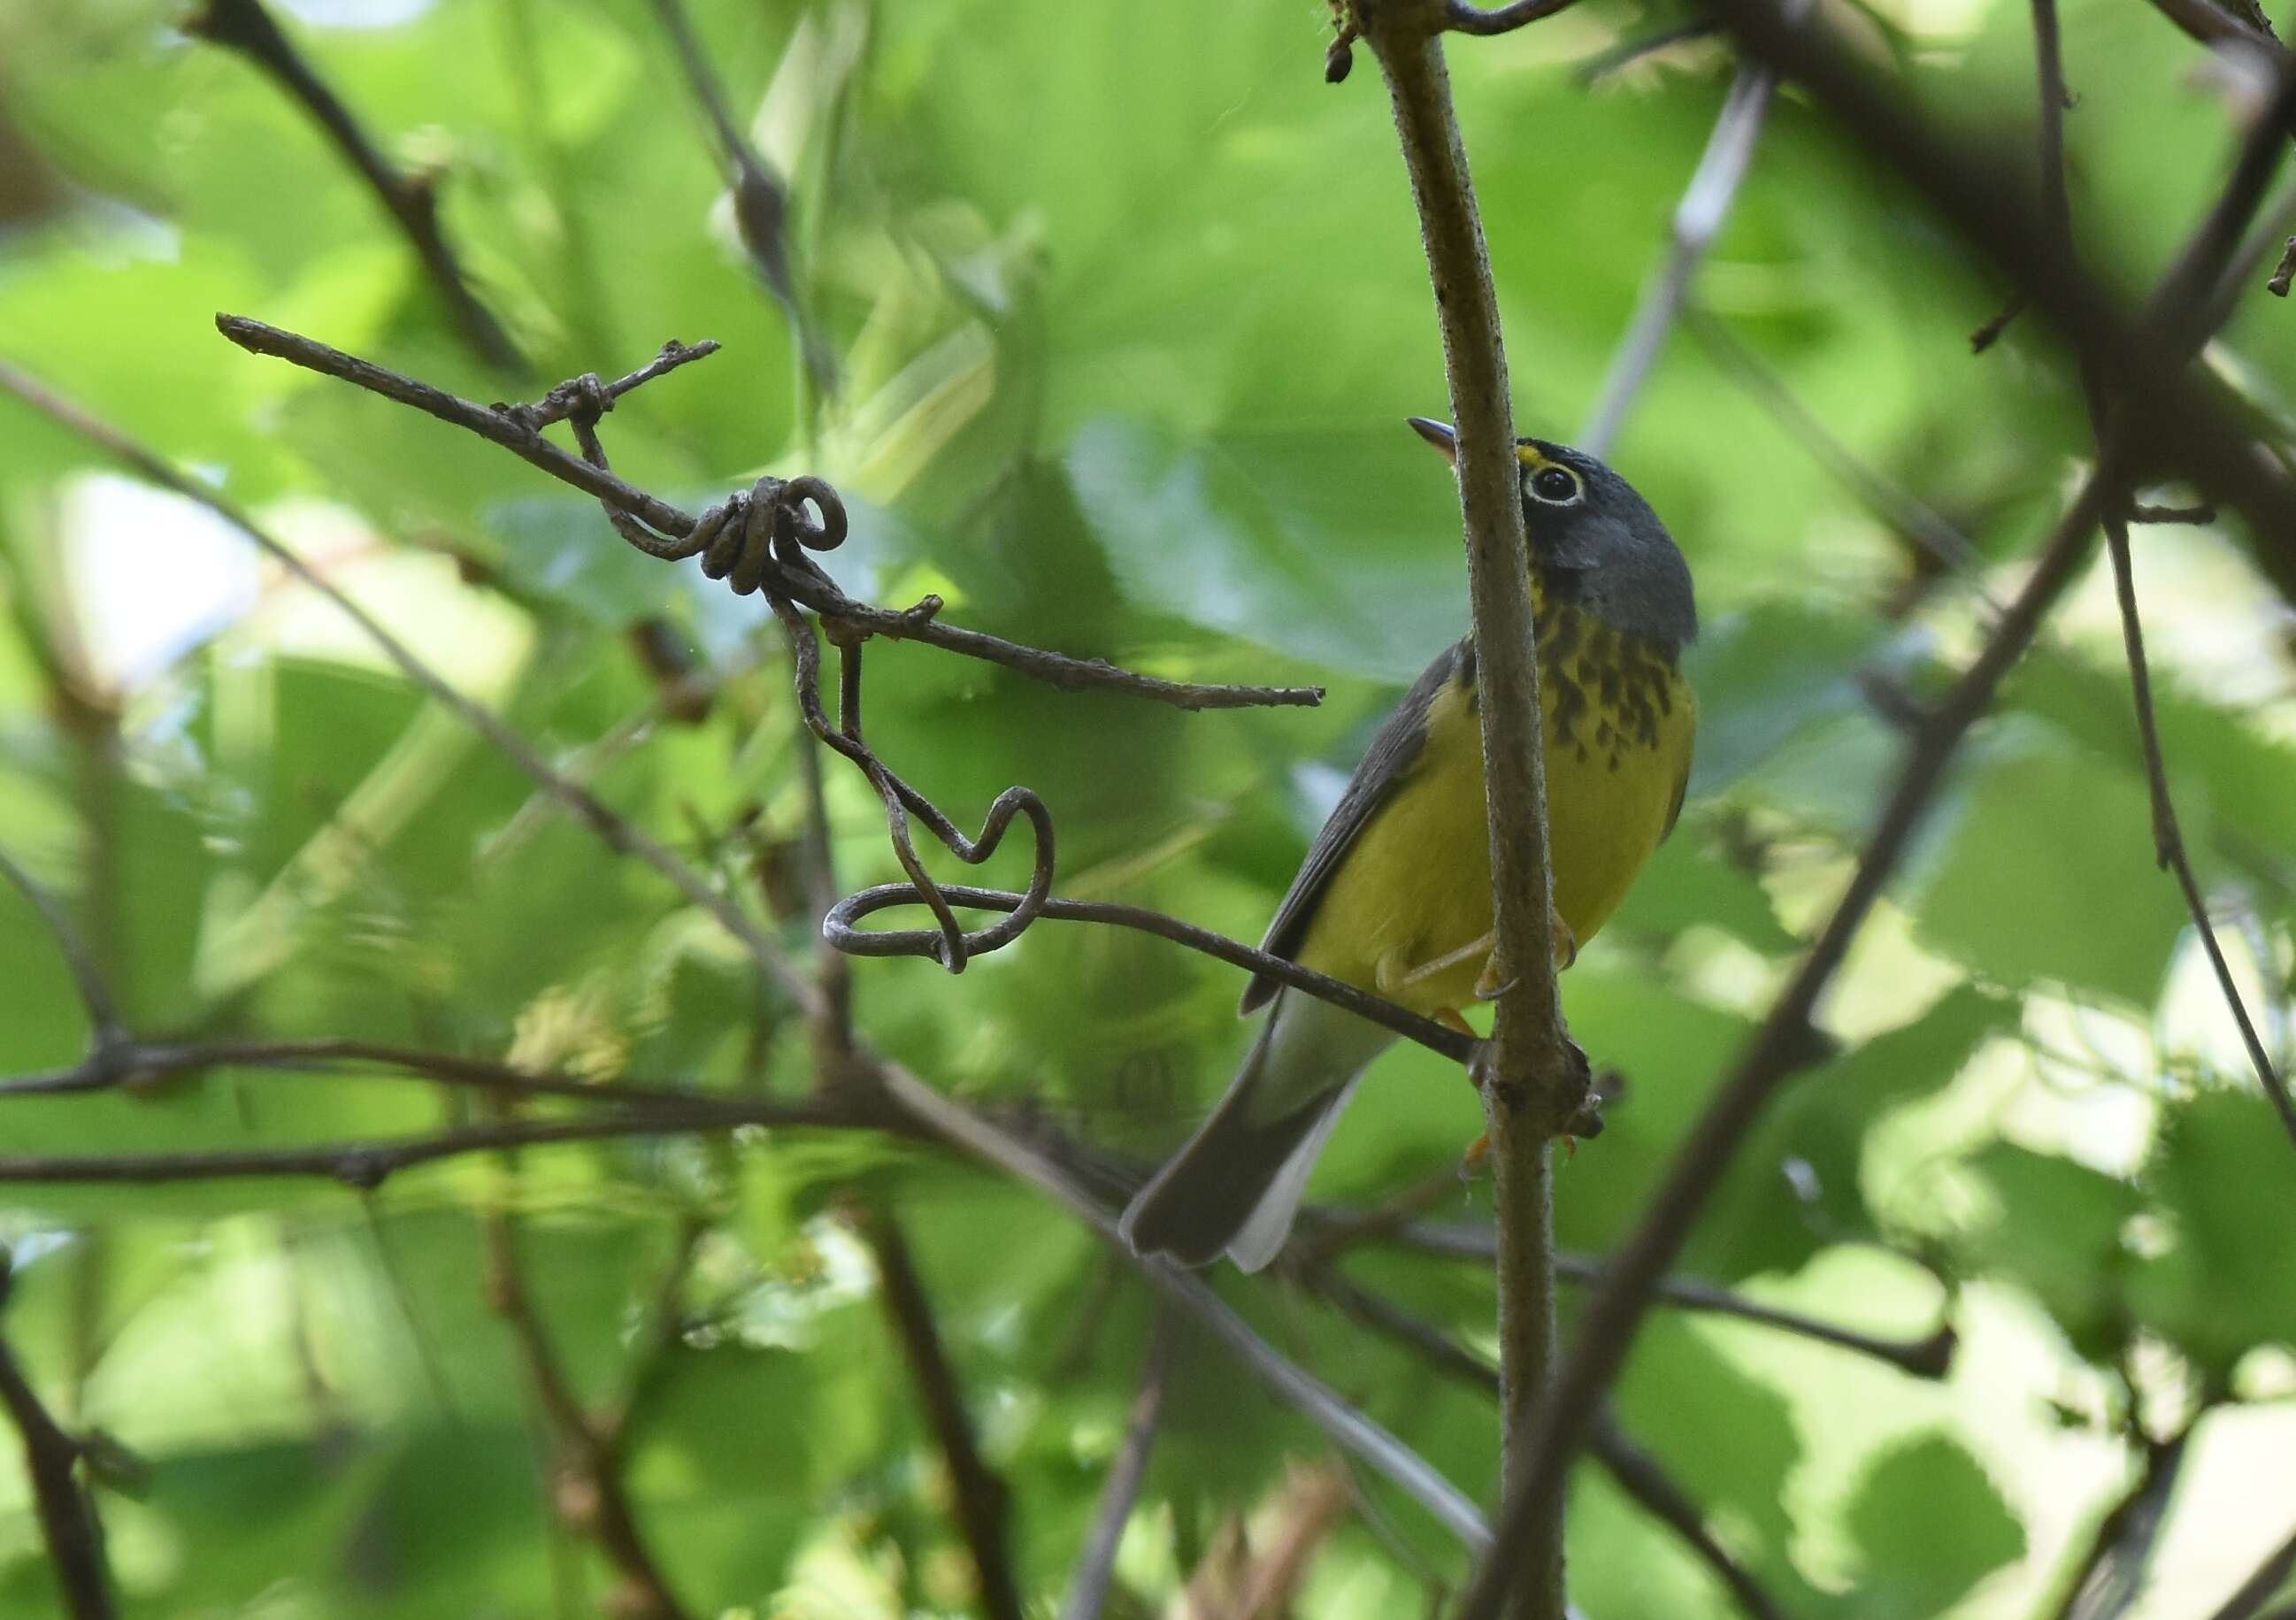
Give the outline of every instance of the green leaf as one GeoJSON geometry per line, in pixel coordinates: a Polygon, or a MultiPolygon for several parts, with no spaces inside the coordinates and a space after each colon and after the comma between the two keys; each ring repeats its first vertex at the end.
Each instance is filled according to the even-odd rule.
{"type": "Polygon", "coordinates": [[[1994,1481],[1958,1442],[1934,1433],[1896,1448],[1877,1460],[1866,1473],[1848,1510],[1848,1527],[1858,1544],[1863,1560],[1848,1612],[1881,1620],[1923,1620],[1947,1612],[1981,1579],[2025,1553],[2026,1533],[1994,1481]]]}
{"type": "Polygon", "coordinates": [[[1925,943],[2013,987],[2054,980],[2142,1007],[2152,1004],[2185,917],[2175,884],[2152,865],[2147,792],[2139,778],[2104,765],[2085,751],[2038,745],[2001,752],[1979,768],[1941,860],[1915,900],[1917,931],[1925,943]],[[2101,927],[2094,909],[2098,896],[2112,896],[2112,921],[2101,927]]]}
{"type": "Polygon", "coordinates": [[[2242,1357],[2259,1345],[2296,1346],[2296,1259],[2286,1246],[2260,1237],[2259,1215],[2276,1199],[2287,1174],[2291,1143],[2270,1106],[2251,1090],[2208,1089],[2172,1104],[2164,1114],[2155,1148],[2139,1179],[2169,1227],[2169,1246],[2138,1263],[2129,1281],[2129,1298],[2144,1321],[2189,1354],[2211,1383],[2221,1388],[2242,1357]]]}
{"type": "Polygon", "coordinates": [[[1973,1257],[1987,1269],[2012,1279],[2035,1296],[2062,1329],[2077,1351],[2095,1362],[2110,1362],[2120,1354],[2132,1326],[2124,1294],[2133,1263],[2126,1230],[2143,1201],[2133,1185],[2063,1158],[1998,1141],[1972,1158],[1969,1165],[1991,1186],[2000,1212],[1972,1240],[1973,1257]]]}

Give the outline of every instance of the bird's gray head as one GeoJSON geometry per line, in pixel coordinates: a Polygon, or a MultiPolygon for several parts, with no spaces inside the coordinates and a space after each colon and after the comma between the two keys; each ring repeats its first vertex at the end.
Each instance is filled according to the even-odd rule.
{"type": "MultiPolygon", "coordinates": [[[[1540,438],[1519,439],[1520,486],[1532,559],[1548,598],[1571,603],[1613,627],[1677,652],[1696,637],[1697,621],[1691,576],[1685,559],[1654,511],[1628,483],[1597,457],[1540,438]]],[[[1447,424],[1413,417],[1410,425],[1449,458],[1456,455],[1456,435],[1447,424]]]]}

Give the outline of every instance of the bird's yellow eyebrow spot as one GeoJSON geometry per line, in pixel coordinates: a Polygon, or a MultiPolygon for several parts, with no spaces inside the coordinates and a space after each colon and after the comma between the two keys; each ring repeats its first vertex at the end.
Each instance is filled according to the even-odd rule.
{"type": "Polygon", "coordinates": [[[1533,470],[1552,464],[1549,459],[1533,445],[1519,444],[1517,451],[1519,461],[1526,470],[1533,470]]]}

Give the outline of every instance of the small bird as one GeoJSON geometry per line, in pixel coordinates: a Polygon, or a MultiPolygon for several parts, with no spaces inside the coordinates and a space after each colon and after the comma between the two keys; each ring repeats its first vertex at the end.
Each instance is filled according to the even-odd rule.
{"type": "MultiPolygon", "coordinates": [[[[1556,951],[1565,967],[1608,919],[1679,814],[1690,771],[1697,709],[1679,662],[1698,626],[1688,565],[1652,510],[1624,479],[1595,457],[1542,439],[1518,442],[1541,691],[1556,951]]],[[[1282,901],[1261,948],[1466,1030],[1462,1007],[1496,993],[1488,824],[1472,637],[1441,652],[1381,728],[1282,901]]],[[[1261,1270],[1284,1245],[1312,1167],[1364,1068],[1395,1036],[1385,1028],[1259,975],[1245,989],[1241,1011],[1273,1007],[1244,1064],[1206,1122],[1129,1203],[1119,1229],[1135,1251],[1206,1264],[1225,1250],[1247,1272],[1261,1270]]],[[[1456,463],[1455,431],[1439,421],[1412,417],[1410,425],[1456,463]]]]}

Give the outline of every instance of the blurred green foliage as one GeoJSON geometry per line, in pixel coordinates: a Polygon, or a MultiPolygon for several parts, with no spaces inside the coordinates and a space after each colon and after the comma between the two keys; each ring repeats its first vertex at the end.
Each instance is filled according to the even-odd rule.
{"type": "MultiPolygon", "coordinates": [[[[1374,75],[1323,84],[1317,0],[1081,8],[1057,0],[711,0],[693,6],[710,61],[765,156],[787,176],[800,292],[839,360],[835,393],[800,380],[783,314],[745,263],[711,140],[643,0],[281,0],[292,37],[410,170],[437,168],[445,225],[482,296],[537,369],[490,372],[463,349],[407,248],[300,110],[243,60],[184,33],[175,0],[0,1],[0,353],[261,511],[300,551],[541,749],[809,951],[803,800],[784,655],[762,610],[620,546],[595,509],[466,435],[217,338],[218,309],[308,331],[480,399],[533,397],[561,376],[642,362],[665,338],[721,340],[721,356],[648,388],[607,420],[625,476],[692,506],[766,470],[817,470],[851,502],[855,537],[828,561],[847,589],[1024,640],[1193,679],[1316,680],[1322,708],[1185,715],[1106,695],[1071,695],[910,644],[870,655],[876,746],[960,822],[1015,780],[1059,822],[1063,892],[1149,904],[1254,938],[1369,726],[1464,621],[1448,485],[1398,419],[1441,408],[1439,354],[1402,170],[1374,75]],[[656,623],[698,663],[713,700],[699,719],[666,714],[632,634],[656,623]]],[[[915,1148],[858,1133],[557,1149],[408,1173],[365,1198],[320,1182],[8,1188],[11,1340],[67,1423],[102,1431],[147,1470],[140,1489],[98,1491],[127,1609],[135,1616],[576,1616],[611,1585],[595,1551],[554,1519],[551,1464],[520,1354],[487,1301],[480,1215],[518,1214],[527,1282],[579,1400],[619,1400],[644,1367],[626,1476],[642,1534],[697,1616],[955,1613],[970,1599],[939,1455],[840,1209],[861,1189],[907,1228],[989,1463],[1013,1488],[1015,1558],[1037,1610],[1054,1612],[1133,1398],[1152,1313],[1141,1284],[1025,1189],[915,1148]],[[645,1324],[683,1228],[702,1231],[672,1297],[688,1330],[646,1355],[645,1324]]],[[[1688,1268],[1876,1335],[1963,1329],[1950,1381],[1705,1314],[1661,1315],[1619,1393],[1621,1421],[1679,1481],[1718,1536],[1797,1615],[2030,1613],[2062,1586],[2142,1448],[2199,1421],[2202,1436],[2280,1436],[2278,1473],[2241,1479],[2195,1465],[2137,1613],[2203,1614],[2285,1532],[2296,1256],[2285,1240],[2292,1165],[2156,870],[2107,590],[2090,580],[1974,740],[1825,1014],[1827,1052],[1766,1121],[1693,1238],[1688,1268]]],[[[67,900],[138,1034],[356,1038],[800,1094],[805,1035],[655,875],[537,802],[531,787],[320,603],[184,504],[141,495],[53,424],[0,397],[0,845],[67,900]]],[[[1635,1214],[1818,919],[1887,784],[1897,747],[1876,686],[1919,697],[1967,650],[1986,614],[1968,582],[1943,577],[1679,330],[1611,459],[1652,498],[1690,557],[1708,632],[1692,666],[1704,714],[1698,777],[1674,841],[1565,984],[1576,1035],[1627,1077],[1609,1128],[1561,1176],[1565,1242],[1600,1254],[1635,1214]]],[[[1696,294],[1851,452],[1956,522],[2012,580],[2084,446],[2066,370],[2034,332],[1976,361],[1965,338],[2002,290],[1868,161],[1785,96],[1696,294]]],[[[1526,431],[1568,438],[1647,277],[1730,65],[1693,41],[1583,85],[1575,66],[1677,19],[1644,0],[1591,0],[1539,29],[1453,52],[1526,431]]],[[[913,960],[856,967],[865,1035],[936,1085],[1029,1106],[1101,1148],[1148,1158],[1226,1080],[1246,1035],[1229,970],[1161,942],[1049,922],[959,978],[913,960]]],[[[2230,537],[2147,530],[2140,552],[2173,779],[2204,880],[2269,1037],[2289,1022],[2296,738],[2284,605],[2260,600],[2230,537]]],[[[2083,239],[2135,282],[2157,268],[2228,147],[2224,109],[2184,81],[2197,53],[2155,13],[2104,0],[2064,8],[2083,239]]],[[[1250,1393],[1210,1343],[1185,1339],[1111,1613],[1148,1613],[1232,1538],[1281,1534],[1291,1460],[1323,1452],[1298,1416],[1250,1393]]],[[[218,1068],[150,1090],[0,1100],[11,1155],[170,1151],[420,1133],[466,1104],[422,1085],[218,1068]]],[[[1488,1501],[1496,1472],[1493,1405],[1304,1294],[1220,1277],[1227,1296],[1285,1350],[1488,1501]]],[[[1991,0],[1895,5],[1852,19],[1941,117],[2030,125],[2024,8],[1991,0]]],[[[1329,1151],[1317,1195],[1366,1203],[1444,1174],[1477,1128],[1465,1087],[1427,1053],[1385,1059],[1329,1151]]],[[[1596,1619],[1734,1612],[1702,1564],[1590,1464],[1570,1527],[1574,1592],[1596,1619]]],[[[1300,1612],[1413,1614],[1463,1554],[1370,1478],[1309,1568],[1300,1612]]],[[[30,908],[0,888],[0,1072],[71,1063],[89,1033],[61,959],[30,908]]],[[[1488,1276],[1472,1264],[1374,1247],[1349,1273],[1473,1347],[1488,1347],[1488,1276]]],[[[2287,312],[2251,298],[2226,332],[2226,364],[2277,413],[2296,366],[2287,312]]],[[[54,1612],[27,1495],[0,1481],[0,1616],[54,1612]]],[[[828,782],[840,881],[895,875],[862,781],[828,782]]],[[[1487,1190],[1464,1182],[1437,1214],[1480,1218],[1487,1190]]]]}

